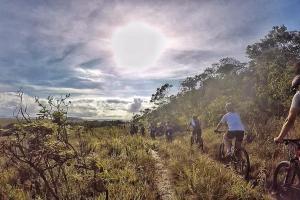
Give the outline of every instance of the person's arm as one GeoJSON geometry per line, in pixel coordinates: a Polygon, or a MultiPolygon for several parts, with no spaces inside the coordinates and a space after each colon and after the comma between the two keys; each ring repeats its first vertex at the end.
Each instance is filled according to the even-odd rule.
{"type": "Polygon", "coordinates": [[[215,130],[216,131],[218,131],[221,126],[225,124],[226,121],[225,116],[227,115],[224,115],[218,124],[215,130]]]}
{"type": "Polygon", "coordinates": [[[289,114],[282,127],[280,134],[275,138],[274,137],[274,142],[280,142],[278,143],[282,142],[284,137],[286,136],[293,126],[297,116],[300,111],[300,108],[291,107],[290,112],[289,110],[289,114]]]}
{"type": "Polygon", "coordinates": [[[220,121],[217,126],[215,130],[216,131],[220,130],[218,129],[224,124],[222,123],[224,122],[220,121]]]}

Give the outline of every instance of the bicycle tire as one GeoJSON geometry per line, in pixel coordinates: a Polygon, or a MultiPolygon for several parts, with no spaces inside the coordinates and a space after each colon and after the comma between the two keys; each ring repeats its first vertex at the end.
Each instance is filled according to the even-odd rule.
{"type": "Polygon", "coordinates": [[[291,163],[288,161],[283,161],[279,163],[275,169],[273,176],[273,183],[272,188],[274,191],[278,191],[285,190],[288,186],[292,185],[292,181],[289,179],[294,175],[290,174],[292,170],[291,169],[291,163]],[[284,178],[284,182],[280,182],[279,180],[281,171],[282,171],[285,173],[283,177],[284,178]]]}
{"type": "Polygon", "coordinates": [[[192,134],[190,141],[191,146],[193,146],[194,142],[195,144],[194,140],[194,136],[192,134]]]}
{"type": "Polygon", "coordinates": [[[250,161],[249,156],[246,150],[242,148],[239,150],[234,151],[239,153],[239,155],[235,155],[236,158],[238,158],[238,170],[237,170],[236,166],[234,166],[237,172],[242,175],[245,180],[248,180],[249,179],[250,169],[250,161]],[[240,165],[242,164],[242,169],[240,169],[240,165]],[[240,156],[242,159],[240,159],[237,157],[239,157],[240,156]],[[241,161],[245,162],[244,164],[242,163],[241,162],[241,161]],[[245,167],[244,165],[245,163],[245,167]]]}
{"type": "Polygon", "coordinates": [[[204,146],[203,139],[201,138],[199,139],[198,137],[198,143],[197,141],[198,145],[198,147],[203,153],[204,151],[204,146]]]}
{"type": "Polygon", "coordinates": [[[219,147],[218,158],[220,161],[223,161],[225,157],[225,151],[224,150],[225,146],[224,148],[224,143],[221,143],[219,147]]]}

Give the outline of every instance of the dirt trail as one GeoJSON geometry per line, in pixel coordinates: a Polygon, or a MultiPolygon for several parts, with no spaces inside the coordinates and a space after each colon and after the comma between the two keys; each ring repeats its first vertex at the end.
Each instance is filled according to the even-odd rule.
{"type": "Polygon", "coordinates": [[[155,168],[156,168],[155,175],[155,182],[159,195],[160,200],[175,200],[177,199],[170,180],[171,179],[171,175],[170,175],[168,170],[166,169],[162,160],[156,151],[155,151],[151,149],[150,152],[150,153],[155,160],[156,161],[155,168]]]}

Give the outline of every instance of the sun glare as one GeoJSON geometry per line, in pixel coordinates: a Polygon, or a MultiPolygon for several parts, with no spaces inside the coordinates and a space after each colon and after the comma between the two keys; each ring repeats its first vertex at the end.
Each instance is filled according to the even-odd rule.
{"type": "Polygon", "coordinates": [[[116,62],[118,67],[133,68],[142,68],[152,66],[166,47],[167,39],[159,30],[144,23],[135,22],[137,23],[131,23],[124,26],[115,31],[112,38],[112,45],[114,56],[116,62]]]}

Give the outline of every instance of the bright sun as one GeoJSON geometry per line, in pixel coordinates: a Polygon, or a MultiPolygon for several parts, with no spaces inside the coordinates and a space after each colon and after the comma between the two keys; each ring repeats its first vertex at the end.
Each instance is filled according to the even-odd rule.
{"type": "Polygon", "coordinates": [[[166,47],[167,41],[166,37],[158,30],[155,28],[143,23],[136,22],[132,23],[120,28],[114,32],[112,39],[112,46],[115,59],[118,67],[133,68],[142,68],[152,66],[166,47]]]}

